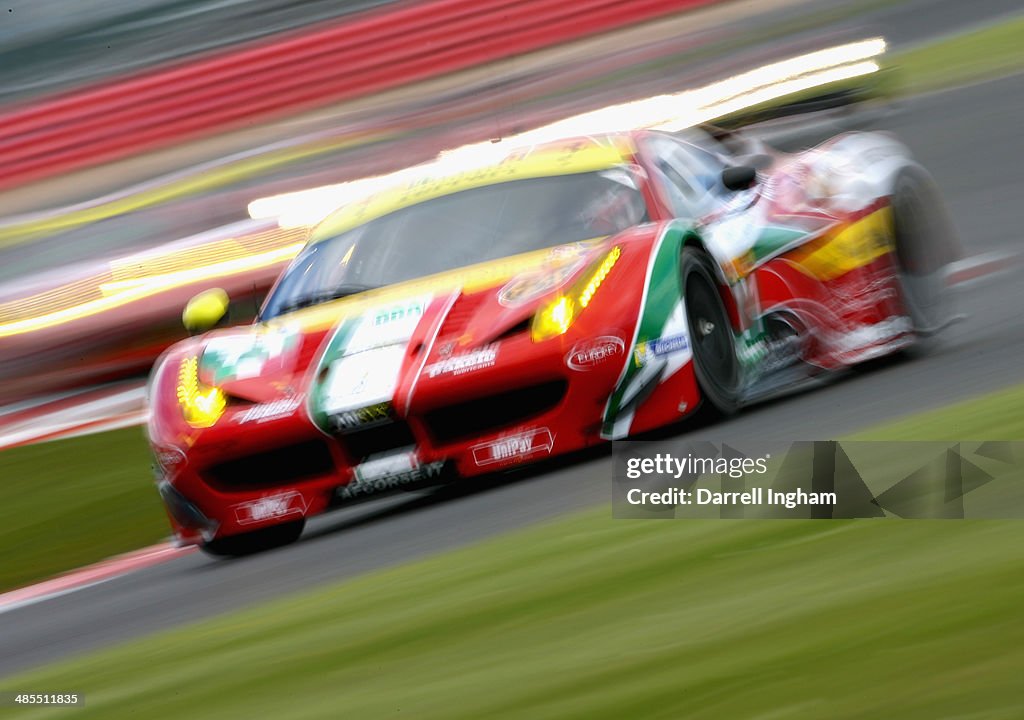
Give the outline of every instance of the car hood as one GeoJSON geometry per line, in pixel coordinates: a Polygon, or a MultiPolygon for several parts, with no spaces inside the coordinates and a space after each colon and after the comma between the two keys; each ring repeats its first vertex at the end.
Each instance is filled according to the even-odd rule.
{"type": "Polygon", "coordinates": [[[538,306],[606,254],[612,245],[627,243],[634,230],[622,235],[571,244],[494,261],[396,285],[307,308],[250,326],[216,331],[204,337],[199,358],[199,380],[243,401],[266,404],[286,398],[307,397],[313,420],[322,425],[331,416],[387,402],[398,396],[399,385],[413,383],[417,377],[455,376],[477,363],[487,363],[497,341],[526,329],[538,306]]]}

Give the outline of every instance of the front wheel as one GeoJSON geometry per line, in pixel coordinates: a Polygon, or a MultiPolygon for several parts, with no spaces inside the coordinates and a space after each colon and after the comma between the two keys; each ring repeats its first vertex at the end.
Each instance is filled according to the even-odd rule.
{"type": "Polygon", "coordinates": [[[709,257],[696,248],[688,247],[683,250],[680,265],[681,279],[693,356],[693,364],[703,398],[721,415],[733,414],[739,407],[741,371],[736,351],[735,338],[725,305],[713,275],[709,257]]]}
{"type": "Polygon", "coordinates": [[[201,549],[208,554],[216,556],[239,557],[269,550],[289,544],[298,540],[304,528],[305,520],[296,520],[252,531],[215,539],[201,545],[201,549]]]}

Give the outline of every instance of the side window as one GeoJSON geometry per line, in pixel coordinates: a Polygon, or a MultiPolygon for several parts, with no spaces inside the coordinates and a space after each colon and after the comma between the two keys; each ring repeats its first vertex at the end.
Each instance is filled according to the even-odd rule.
{"type": "Polygon", "coordinates": [[[697,215],[699,208],[699,195],[694,188],[665,157],[656,157],[654,161],[655,166],[660,174],[667,183],[667,191],[670,203],[677,216],[686,216],[697,215]]]}
{"type": "Polygon", "coordinates": [[[697,217],[710,211],[721,196],[720,178],[723,164],[716,156],[694,145],[677,141],[667,136],[653,136],[648,139],[646,150],[651,163],[657,172],[666,200],[677,217],[697,217]]]}

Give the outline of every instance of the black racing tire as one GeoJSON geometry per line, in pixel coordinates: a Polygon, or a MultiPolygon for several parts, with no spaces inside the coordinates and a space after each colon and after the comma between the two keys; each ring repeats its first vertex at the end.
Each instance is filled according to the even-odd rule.
{"type": "Polygon", "coordinates": [[[224,557],[240,557],[266,551],[293,543],[298,540],[305,526],[305,519],[278,524],[257,530],[215,539],[201,545],[201,549],[209,555],[224,557]]]}
{"type": "Polygon", "coordinates": [[[911,165],[902,169],[896,177],[891,200],[900,285],[903,301],[910,316],[917,339],[912,351],[916,352],[928,350],[934,344],[936,334],[954,319],[956,312],[953,292],[946,281],[946,270],[949,265],[963,256],[958,236],[935,182],[923,168],[911,165]]]}
{"type": "Polygon", "coordinates": [[[740,406],[741,368],[736,351],[735,338],[726,308],[712,270],[712,260],[702,251],[693,247],[685,247],[682,253],[680,263],[681,284],[692,348],[694,368],[703,399],[702,409],[723,416],[734,414],[740,406]]]}

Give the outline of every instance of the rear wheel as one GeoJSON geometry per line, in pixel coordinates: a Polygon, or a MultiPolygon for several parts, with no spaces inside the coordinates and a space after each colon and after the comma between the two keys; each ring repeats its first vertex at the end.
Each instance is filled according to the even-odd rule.
{"type": "Polygon", "coordinates": [[[305,520],[296,520],[253,531],[216,539],[205,543],[201,546],[202,550],[211,555],[218,556],[238,557],[265,551],[293,543],[298,540],[304,528],[305,520]]]}
{"type": "Polygon", "coordinates": [[[735,338],[726,308],[711,268],[711,260],[697,248],[688,247],[683,250],[680,266],[682,284],[696,375],[706,405],[710,405],[717,413],[725,415],[734,413],[739,408],[741,371],[736,351],[735,338]]]}
{"type": "Polygon", "coordinates": [[[922,168],[911,166],[900,171],[893,190],[892,205],[897,258],[899,263],[899,280],[904,303],[919,341],[917,347],[926,349],[934,335],[954,319],[955,311],[952,294],[945,277],[946,267],[962,255],[954,228],[934,181],[922,168]]]}

